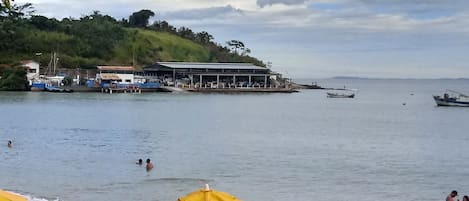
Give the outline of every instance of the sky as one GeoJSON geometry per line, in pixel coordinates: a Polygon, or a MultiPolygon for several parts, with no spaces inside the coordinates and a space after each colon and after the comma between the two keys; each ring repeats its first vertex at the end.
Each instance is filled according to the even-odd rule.
{"type": "Polygon", "coordinates": [[[469,77],[469,0],[463,0],[112,0],[15,0],[15,3],[33,3],[37,14],[60,19],[66,17],[78,18],[97,10],[119,19],[126,18],[132,13],[142,9],[150,9],[157,14],[152,20],[166,20],[172,25],[189,27],[195,31],[207,31],[215,37],[215,41],[223,44],[227,41],[234,39],[242,41],[252,50],[251,55],[272,64],[272,69],[293,78],[324,78],[338,76],[349,76],[383,78],[454,78],[469,77]]]}

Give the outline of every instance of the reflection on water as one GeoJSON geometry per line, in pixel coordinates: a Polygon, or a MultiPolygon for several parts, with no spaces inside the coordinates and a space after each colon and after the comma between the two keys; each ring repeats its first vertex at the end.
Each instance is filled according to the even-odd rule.
{"type": "Polygon", "coordinates": [[[51,200],[81,201],[96,200],[151,200],[172,201],[209,183],[215,189],[227,191],[243,200],[369,200],[441,200],[451,189],[459,189],[462,195],[469,185],[464,182],[469,176],[463,167],[469,165],[467,125],[463,123],[469,113],[465,108],[436,108],[430,95],[442,93],[447,88],[463,91],[469,83],[464,80],[443,81],[385,80],[322,80],[320,84],[332,87],[347,87],[359,89],[356,99],[327,99],[324,91],[306,91],[295,94],[247,94],[243,95],[191,94],[101,94],[85,93],[63,94],[1,92],[0,97],[0,145],[5,141],[5,148],[0,147],[0,188],[51,200]],[[139,159],[151,158],[155,168],[150,172],[134,163],[139,159]],[[13,139],[13,149],[6,149],[6,141],[13,139]]]}

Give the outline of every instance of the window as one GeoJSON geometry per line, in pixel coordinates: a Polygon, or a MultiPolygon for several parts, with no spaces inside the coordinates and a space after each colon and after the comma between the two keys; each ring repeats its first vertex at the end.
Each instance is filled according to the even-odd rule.
{"type": "Polygon", "coordinates": [[[36,69],[29,69],[29,73],[36,73],[36,69]]]}
{"type": "Polygon", "coordinates": [[[130,83],[132,81],[130,79],[126,79],[125,82],[130,83]]]}

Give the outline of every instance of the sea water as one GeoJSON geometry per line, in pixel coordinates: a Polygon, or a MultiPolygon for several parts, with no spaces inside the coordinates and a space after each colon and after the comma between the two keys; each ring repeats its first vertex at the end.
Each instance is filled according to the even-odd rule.
{"type": "Polygon", "coordinates": [[[245,201],[326,200],[350,201],[355,200],[442,200],[453,188],[461,194],[469,194],[469,122],[469,108],[456,108],[436,107],[431,94],[443,94],[447,88],[469,93],[469,80],[386,80],[332,79],[328,80],[314,80],[326,87],[353,88],[358,90],[354,99],[328,99],[324,90],[307,90],[292,94],[168,94],[164,93],[116,94],[82,93],[62,94],[31,92],[0,92],[0,188],[29,196],[34,200],[92,201],[99,200],[174,201],[207,183],[216,190],[225,191],[245,201]],[[135,163],[139,158],[152,160],[155,167],[150,173],[135,163]],[[13,148],[6,148],[7,140],[13,140],[13,148]]]}

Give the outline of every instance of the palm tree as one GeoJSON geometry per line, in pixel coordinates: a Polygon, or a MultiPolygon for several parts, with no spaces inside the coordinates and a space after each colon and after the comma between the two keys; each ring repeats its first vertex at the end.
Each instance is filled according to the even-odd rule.
{"type": "Polygon", "coordinates": [[[2,2],[5,6],[7,9],[11,9],[11,5],[10,0],[2,0],[2,2]]]}

